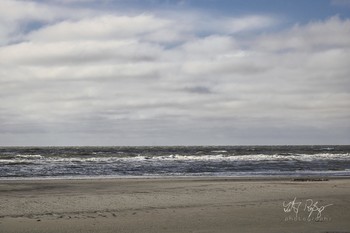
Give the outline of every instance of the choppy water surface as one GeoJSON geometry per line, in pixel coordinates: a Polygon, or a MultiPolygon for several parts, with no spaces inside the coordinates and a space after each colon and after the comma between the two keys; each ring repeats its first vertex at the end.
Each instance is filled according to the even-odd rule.
{"type": "Polygon", "coordinates": [[[217,147],[0,147],[0,178],[75,177],[124,176],[238,176],[293,175],[299,176],[314,175],[350,176],[350,146],[219,146],[217,147]]]}

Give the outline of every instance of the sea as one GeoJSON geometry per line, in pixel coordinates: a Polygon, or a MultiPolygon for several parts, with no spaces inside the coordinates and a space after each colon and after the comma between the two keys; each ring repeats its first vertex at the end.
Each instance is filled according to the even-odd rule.
{"type": "Polygon", "coordinates": [[[186,177],[199,176],[240,177],[293,176],[297,177],[322,176],[350,176],[350,145],[334,145],[322,146],[315,146],[190,146],[156,147],[0,147],[0,179],[72,179],[120,177],[186,177]]]}

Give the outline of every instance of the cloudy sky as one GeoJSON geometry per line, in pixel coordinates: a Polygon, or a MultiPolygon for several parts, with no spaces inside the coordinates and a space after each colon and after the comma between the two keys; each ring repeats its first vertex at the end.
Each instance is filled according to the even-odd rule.
{"type": "Polygon", "coordinates": [[[350,144],[350,1],[344,0],[182,0],[0,0],[0,145],[236,145],[267,144],[350,144]]]}

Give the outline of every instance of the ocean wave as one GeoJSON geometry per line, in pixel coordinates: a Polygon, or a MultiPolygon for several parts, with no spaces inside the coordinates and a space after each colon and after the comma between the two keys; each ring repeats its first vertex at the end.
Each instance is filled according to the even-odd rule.
{"type": "Polygon", "coordinates": [[[31,159],[41,159],[42,157],[41,155],[37,154],[19,154],[15,155],[16,158],[20,158],[31,159]]]}
{"type": "Polygon", "coordinates": [[[26,160],[14,159],[0,159],[0,165],[28,165],[35,164],[35,162],[30,161],[26,160]]]}
{"type": "MultiPolygon", "coordinates": [[[[122,161],[279,161],[298,160],[303,161],[326,160],[350,160],[350,153],[341,154],[323,153],[317,154],[277,154],[269,155],[263,154],[241,155],[214,154],[204,155],[187,155],[173,154],[161,156],[143,155],[134,156],[130,157],[106,156],[82,157],[63,157],[57,156],[51,157],[47,157],[39,155],[18,155],[12,160],[15,161],[38,160],[42,161],[59,162],[87,162],[92,163],[122,161]]],[[[0,161],[9,161],[9,159],[0,159],[0,161]]]]}
{"type": "Polygon", "coordinates": [[[227,153],[227,151],[225,150],[214,150],[210,152],[214,153],[227,153]]]}
{"type": "Polygon", "coordinates": [[[174,154],[158,156],[160,155],[151,156],[153,155],[123,156],[124,157],[115,156],[93,156],[85,157],[73,156],[71,157],[31,155],[16,155],[15,158],[0,158],[0,165],[3,166],[22,165],[56,166],[83,166],[87,165],[91,166],[100,165],[106,166],[114,164],[116,167],[123,163],[123,166],[134,166],[138,165],[143,166],[147,165],[158,166],[173,165],[177,167],[179,163],[186,164],[204,164],[216,163],[231,164],[233,167],[236,164],[260,164],[266,166],[273,163],[275,164],[280,163],[284,165],[289,164],[293,167],[295,163],[311,163],[340,162],[345,162],[348,164],[350,161],[350,154],[348,153],[341,154],[323,153],[319,153],[317,154],[277,154],[269,155],[263,154],[241,155],[219,154],[197,155],[188,155],[174,154]]]}
{"type": "Polygon", "coordinates": [[[245,147],[223,147],[99,147],[83,147],[75,148],[71,147],[43,148],[0,148],[0,177],[34,177],[53,176],[57,177],[70,176],[74,177],[79,176],[150,176],[191,176],[222,175],[226,176],[263,174],[267,175],[282,174],[293,174],[300,175],[311,174],[319,169],[319,174],[349,174],[350,164],[350,146],[305,146],[291,147],[287,146],[245,147]]]}
{"type": "Polygon", "coordinates": [[[225,160],[230,161],[269,161],[292,160],[310,161],[317,160],[350,160],[350,156],[349,153],[343,154],[337,154],[321,153],[319,154],[305,154],[283,155],[279,154],[269,155],[262,154],[246,155],[227,155],[223,154],[209,155],[200,155],[202,156],[194,155],[180,155],[156,156],[151,157],[149,156],[125,157],[120,159],[127,160],[182,160],[189,161],[187,160],[198,161],[202,160],[205,161],[225,160]]]}

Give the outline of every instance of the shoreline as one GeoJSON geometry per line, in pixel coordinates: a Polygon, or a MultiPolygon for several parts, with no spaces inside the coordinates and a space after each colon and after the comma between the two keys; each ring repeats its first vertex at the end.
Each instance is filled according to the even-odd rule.
{"type": "Polygon", "coordinates": [[[15,182],[40,181],[78,181],[91,180],[95,181],[102,180],[163,180],[214,180],[247,181],[311,181],[319,181],[320,179],[325,181],[332,180],[350,180],[350,176],[345,176],[313,175],[296,175],[292,176],[282,175],[274,175],[268,176],[263,176],[73,176],[65,177],[67,176],[53,177],[0,177],[0,184],[3,183],[15,181],[15,182]]]}
{"type": "Polygon", "coordinates": [[[115,232],[172,233],[191,232],[195,233],[226,232],[276,233],[285,232],[349,232],[350,226],[350,177],[326,178],[329,180],[321,180],[309,181],[299,180],[293,181],[293,177],[258,177],[238,177],[170,177],[168,178],[129,178],[89,179],[0,180],[0,232],[15,233],[93,232],[110,233],[115,232]],[[326,206],[322,214],[322,221],[303,221],[303,217],[310,213],[300,208],[300,219],[293,219],[294,215],[284,212],[283,202],[292,203],[294,199],[306,206],[308,199],[318,203],[319,207],[326,206]]]}

